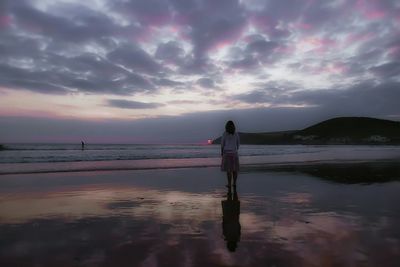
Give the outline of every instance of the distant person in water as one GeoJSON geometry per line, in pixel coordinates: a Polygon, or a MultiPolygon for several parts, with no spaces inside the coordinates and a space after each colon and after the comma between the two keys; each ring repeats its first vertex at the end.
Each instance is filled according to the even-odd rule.
{"type": "Polygon", "coordinates": [[[82,140],[81,143],[81,147],[83,151],[85,147],[85,144],[82,140]]]}
{"type": "Polygon", "coordinates": [[[227,179],[228,183],[226,186],[231,189],[232,183],[235,188],[236,186],[237,177],[239,169],[239,162],[238,151],[240,144],[240,140],[233,121],[228,121],[225,126],[225,131],[222,136],[221,141],[221,153],[222,159],[221,166],[221,170],[227,172],[227,179]]]}

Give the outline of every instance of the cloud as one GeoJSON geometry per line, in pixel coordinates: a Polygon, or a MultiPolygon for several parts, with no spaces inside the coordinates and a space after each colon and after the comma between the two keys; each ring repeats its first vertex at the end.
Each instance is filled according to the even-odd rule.
{"type": "Polygon", "coordinates": [[[313,106],[319,107],[328,113],[333,112],[340,107],[340,113],[356,114],[359,112],[370,116],[377,115],[381,116],[400,115],[400,108],[396,99],[400,99],[399,82],[389,82],[373,85],[369,82],[364,82],[345,88],[310,90],[301,90],[289,87],[283,88],[268,86],[263,89],[256,89],[247,93],[233,95],[231,99],[251,104],[268,104],[272,106],[298,105],[313,106]]]}
{"type": "Polygon", "coordinates": [[[201,78],[197,80],[197,85],[198,83],[201,87],[206,88],[214,88],[216,86],[214,80],[213,80],[209,78],[201,78]]]}
{"type": "Polygon", "coordinates": [[[155,53],[155,58],[160,59],[167,63],[180,64],[181,64],[185,53],[184,49],[180,46],[178,42],[174,41],[170,41],[168,42],[159,44],[155,53]]]}
{"type": "Polygon", "coordinates": [[[246,20],[244,11],[240,6],[239,1],[231,1],[223,0],[217,2],[208,0],[203,2],[189,1],[183,5],[183,1],[172,1],[172,6],[178,13],[178,22],[183,24],[191,28],[191,30],[188,34],[194,46],[194,57],[198,60],[206,56],[208,51],[218,46],[222,46],[227,45],[239,38],[243,31],[246,24],[246,20]]]}
{"type": "Polygon", "coordinates": [[[170,87],[180,88],[184,86],[186,84],[183,82],[177,81],[164,78],[160,78],[162,79],[154,79],[153,82],[154,83],[157,85],[161,86],[170,87]]]}
{"type": "Polygon", "coordinates": [[[12,14],[16,24],[19,28],[28,31],[32,31],[38,34],[67,42],[83,42],[94,38],[95,39],[105,36],[109,36],[116,33],[122,29],[118,25],[114,24],[113,20],[108,17],[104,14],[100,12],[91,10],[81,5],[62,6],[63,10],[58,11],[54,14],[42,11],[28,4],[24,1],[20,1],[24,4],[16,3],[10,4],[10,13],[12,14]],[[74,16],[66,17],[65,14],[74,14],[74,16]]]}
{"type": "Polygon", "coordinates": [[[172,10],[170,5],[168,1],[161,0],[157,0],[139,1],[141,0],[123,1],[118,0],[116,1],[108,1],[109,6],[128,19],[134,18],[137,22],[143,25],[154,26],[159,26],[164,25],[171,21],[172,17],[172,10]]]}
{"type": "Polygon", "coordinates": [[[255,34],[244,37],[246,44],[244,48],[242,49],[238,47],[232,47],[227,60],[226,63],[229,67],[229,68],[238,69],[251,73],[254,70],[258,71],[260,67],[264,64],[268,64],[272,63],[277,60],[279,60],[282,56],[278,49],[286,46],[284,41],[275,42],[277,41],[270,41],[266,40],[264,36],[258,34],[255,34]]]}
{"type": "Polygon", "coordinates": [[[277,47],[277,42],[267,41],[264,39],[258,39],[249,43],[246,47],[246,52],[251,54],[254,53],[261,55],[272,52],[273,49],[277,47]]]}
{"type": "Polygon", "coordinates": [[[119,99],[111,99],[107,101],[108,106],[113,107],[121,108],[126,109],[151,109],[160,107],[165,105],[158,103],[149,103],[134,101],[119,99]]]}
{"type": "Polygon", "coordinates": [[[190,104],[190,105],[194,104],[198,104],[199,102],[200,101],[190,100],[172,100],[174,101],[170,101],[167,103],[175,105],[178,104],[190,104]]]}
{"type": "Polygon", "coordinates": [[[385,78],[400,77],[400,61],[398,62],[393,62],[387,63],[377,66],[371,67],[369,70],[373,73],[382,78],[385,79],[385,78]]]}
{"type": "Polygon", "coordinates": [[[127,28],[115,24],[112,19],[103,13],[75,3],[67,4],[56,4],[47,11],[40,10],[34,6],[23,1],[17,2],[9,2],[6,6],[8,11],[13,17],[14,29],[8,29],[0,32],[1,37],[0,44],[0,85],[16,89],[23,89],[41,93],[56,94],[65,94],[78,91],[93,94],[129,95],[138,92],[155,91],[155,86],[148,79],[143,77],[141,73],[151,73],[156,76],[161,67],[144,50],[135,46],[127,46],[122,43],[115,41],[127,28]]]}
{"type": "Polygon", "coordinates": [[[137,72],[145,73],[154,74],[161,71],[162,67],[145,51],[139,47],[131,44],[125,44],[120,46],[115,50],[109,53],[106,57],[111,61],[120,64],[137,72]]]}
{"type": "MultiPolygon", "coordinates": [[[[308,105],[331,111],[323,113],[327,116],[339,108],[356,115],[358,109],[368,114],[385,116],[390,113],[399,114],[392,101],[396,95],[394,89],[399,79],[400,42],[398,30],[400,6],[393,0],[375,1],[319,1],[297,0],[268,1],[208,0],[157,0],[141,1],[105,0],[89,3],[74,0],[70,1],[2,1],[0,11],[0,86],[17,90],[28,90],[39,93],[63,95],[67,98],[73,93],[119,96],[136,95],[140,101],[139,93],[150,93],[159,98],[168,93],[177,106],[184,92],[201,93],[206,88],[220,88],[219,92],[208,104],[215,110],[221,108],[220,102],[226,102],[226,91],[238,89],[229,99],[235,103],[280,106],[308,105]],[[243,93],[244,88],[254,88],[253,92],[243,93]]],[[[197,111],[195,105],[189,111],[197,111]]]]}
{"type": "Polygon", "coordinates": [[[249,55],[241,59],[231,61],[229,64],[230,68],[239,69],[246,70],[244,71],[249,71],[255,69],[256,69],[261,65],[259,60],[255,57],[251,55],[249,55]]]}
{"type": "Polygon", "coordinates": [[[133,73],[108,62],[101,58],[95,57],[92,55],[85,55],[74,58],[52,57],[47,58],[47,67],[50,69],[43,69],[38,66],[27,68],[16,67],[0,63],[0,84],[7,87],[18,89],[25,89],[41,93],[56,94],[66,94],[72,92],[79,91],[88,93],[126,95],[151,90],[155,88],[149,81],[138,74],[133,73]],[[61,60],[60,66],[56,63],[61,60]]]}

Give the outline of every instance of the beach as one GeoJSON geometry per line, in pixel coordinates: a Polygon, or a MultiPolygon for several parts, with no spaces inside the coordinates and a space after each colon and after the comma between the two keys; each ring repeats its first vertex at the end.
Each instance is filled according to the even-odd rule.
{"type": "Polygon", "coordinates": [[[400,246],[400,175],[399,164],[394,159],[365,162],[336,162],[292,164],[244,165],[238,177],[237,198],[232,205],[236,206],[233,218],[223,207],[228,198],[225,175],[216,166],[199,167],[123,170],[14,174],[0,175],[0,266],[399,266],[400,246]],[[228,248],[228,241],[235,244],[234,252],[228,248]]]}
{"type": "Polygon", "coordinates": [[[0,0],[0,267],[369,267],[400,267],[400,0],[315,1],[267,0],[230,1],[182,0],[94,0],[90,1],[64,0],[0,0]]]}

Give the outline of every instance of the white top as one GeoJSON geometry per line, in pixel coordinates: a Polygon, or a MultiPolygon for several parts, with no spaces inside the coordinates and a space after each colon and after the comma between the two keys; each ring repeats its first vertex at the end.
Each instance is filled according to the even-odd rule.
{"type": "Polygon", "coordinates": [[[233,135],[226,132],[224,132],[221,139],[221,147],[223,151],[223,153],[227,152],[231,152],[237,153],[238,150],[240,145],[240,139],[238,134],[236,131],[233,135]]]}

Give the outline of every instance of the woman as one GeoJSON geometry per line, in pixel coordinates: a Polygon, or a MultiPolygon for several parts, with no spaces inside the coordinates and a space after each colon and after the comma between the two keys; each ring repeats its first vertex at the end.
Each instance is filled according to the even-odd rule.
{"type": "Polygon", "coordinates": [[[227,172],[227,177],[228,183],[226,186],[231,189],[232,181],[233,179],[233,186],[236,187],[237,174],[239,170],[239,165],[238,150],[240,145],[240,141],[239,136],[235,129],[235,125],[234,125],[233,121],[228,121],[225,126],[225,131],[222,136],[221,141],[221,155],[222,157],[221,170],[227,172]]]}

